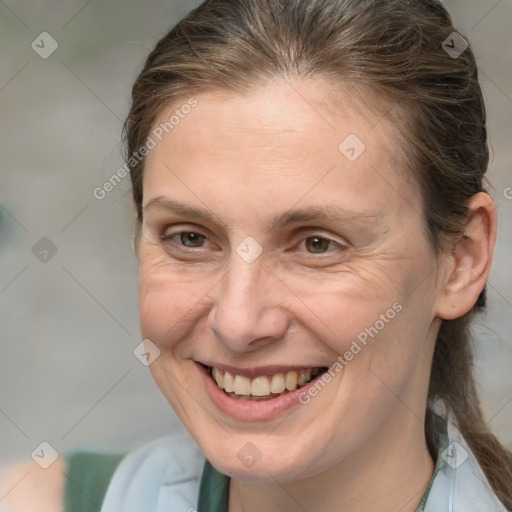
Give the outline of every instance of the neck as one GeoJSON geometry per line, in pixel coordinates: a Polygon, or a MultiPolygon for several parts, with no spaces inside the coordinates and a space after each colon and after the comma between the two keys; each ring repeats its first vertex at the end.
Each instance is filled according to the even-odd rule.
{"type": "Polygon", "coordinates": [[[231,479],[229,497],[229,512],[290,512],[300,510],[315,510],[315,512],[332,512],[332,510],[356,510],[360,512],[372,512],[377,509],[381,512],[414,512],[417,508],[432,476],[434,465],[426,444],[423,423],[409,414],[407,420],[402,417],[381,429],[359,449],[341,462],[324,473],[299,481],[279,483],[276,479],[269,482],[250,482],[231,479]],[[407,432],[401,437],[396,436],[396,432],[407,432]],[[408,421],[408,428],[403,428],[403,421],[408,421]]]}

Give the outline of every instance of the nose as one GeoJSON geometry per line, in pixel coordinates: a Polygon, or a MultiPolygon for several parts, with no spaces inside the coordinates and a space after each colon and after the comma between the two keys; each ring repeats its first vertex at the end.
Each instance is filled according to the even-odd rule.
{"type": "Polygon", "coordinates": [[[208,318],[208,324],[219,341],[235,352],[241,353],[260,349],[283,338],[288,327],[289,319],[284,307],[283,294],[283,284],[270,269],[265,267],[261,258],[249,264],[234,254],[228,271],[217,287],[212,291],[213,305],[208,318]]]}

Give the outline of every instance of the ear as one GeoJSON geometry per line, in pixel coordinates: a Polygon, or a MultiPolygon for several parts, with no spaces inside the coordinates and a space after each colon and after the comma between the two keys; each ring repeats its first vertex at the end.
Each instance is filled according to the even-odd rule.
{"type": "Polygon", "coordinates": [[[468,212],[462,234],[453,246],[450,254],[445,256],[443,262],[445,266],[436,305],[436,316],[448,320],[461,317],[472,309],[487,280],[490,271],[496,238],[497,222],[495,205],[491,197],[483,191],[471,197],[468,204],[468,212]]]}

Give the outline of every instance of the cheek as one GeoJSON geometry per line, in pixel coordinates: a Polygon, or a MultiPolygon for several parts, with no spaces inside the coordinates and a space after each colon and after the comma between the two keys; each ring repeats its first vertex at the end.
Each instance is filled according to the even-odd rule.
{"type": "Polygon", "coordinates": [[[375,379],[371,372],[381,375],[399,387],[399,382],[414,368],[421,357],[432,320],[432,306],[434,295],[432,279],[420,279],[420,265],[425,271],[431,265],[421,265],[417,258],[415,263],[401,259],[394,265],[372,262],[367,270],[363,264],[358,269],[321,286],[322,292],[315,292],[305,285],[295,289],[314,314],[318,328],[316,334],[337,356],[341,356],[346,381],[354,380],[354,384],[360,386],[362,376],[367,375],[370,380],[375,379]]]}
{"type": "Polygon", "coordinates": [[[292,280],[294,294],[300,298],[304,312],[300,317],[312,326],[316,326],[316,336],[322,340],[329,341],[329,345],[339,353],[349,349],[352,341],[359,338],[364,340],[365,333],[376,325],[378,331],[383,331],[392,323],[399,314],[400,304],[404,296],[404,286],[397,282],[389,282],[389,269],[383,268],[377,271],[377,266],[372,262],[370,272],[364,270],[365,265],[348,269],[341,273],[328,275],[313,284],[308,279],[292,280]]]}
{"type": "Polygon", "coordinates": [[[142,336],[149,339],[162,349],[170,348],[197,324],[198,320],[203,314],[209,300],[207,296],[210,287],[206,279],[201,281],[188,279],[171,271],[142,265],[139,270],[139,284],[138,288],[140,325],[142,336]]]}

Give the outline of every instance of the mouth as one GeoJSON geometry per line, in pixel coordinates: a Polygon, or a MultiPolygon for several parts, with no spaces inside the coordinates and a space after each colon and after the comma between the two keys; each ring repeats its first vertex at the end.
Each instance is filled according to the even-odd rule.
{"type": "Polygon", "coordinates": [[[327,367],[298,368],[285,371],[259,375],[251,377],[215,367],[201,364],[217,387],[224,392],[227,396],[244,401],[266,401],[281,397],[305,386],[327,371],[327,367]]]}

